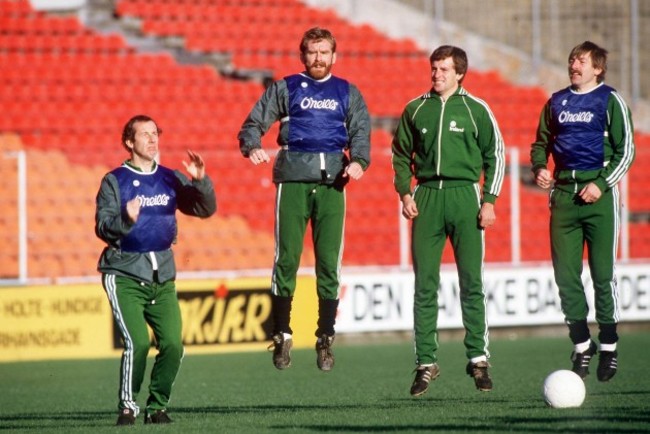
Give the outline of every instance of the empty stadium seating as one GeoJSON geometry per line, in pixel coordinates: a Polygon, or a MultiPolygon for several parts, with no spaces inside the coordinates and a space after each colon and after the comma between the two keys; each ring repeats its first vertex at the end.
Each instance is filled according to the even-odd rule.
{"type": "MultiPolygon", "coordinates": [[[[0,0],[0,81],[4,84],[0,97],[0,152],[25,149],[28,159],[28,230],[29,272],[31,277],[95,276],[95,263],[102,246],[93,233],[94,197],[102,175],[128,156],[120,144],[121,128],[128,118],[140,112],[153,116],[163,129],[161,163],[179,169],[188,148],[204,155],[209,175],[215,180],[219,204],[218,216],[202,221],[179,215],[179,242],[175,249],[180,271],[270,268],[273,256],[273,207],[275,191],[269,165],[254,166],[239,154],[236,135],[243,119],[264,89],[258,81],[226,78],[207,64],[180,65],[168,52],[141,53],[119,33],[104,34],[83,25],[76,16],[55,16],[33,10],[27,0],[0,0]]],[[[154,38],[181,38],[187,51],[198,53],[220,53],[230,56],[233,68],[270,70],[275,79],[299,70],[298,42],[303,31],[316,23],[333,30],[339,41],[338,60],[334,72],[358,85],[374,118],[396,119],[407,101],[429,90],[428,56],[408,40],[392,40],[369,27],[348,23],[331,11],[313,10],[297,0],[204,1],[122,0],[116,3],[116,17],[140,20],[142,33],[154,38]]],[[[361,181],[351,183],[347,191],[348,216],[345,261],[347,265],[396,265],[399,261],[400,204],[392,186],[390,155],[392,132],[378,128],[372,132],[372,166],[361,181]]],[[[524,172],[539,113],[548,96],[538,87],[515,86],[493,71],[470,70],[464,84],[469,91],[490,104],[500,124],[507,146],[520,148],[519,159],[524,172]]],[[[535,188],[521,187],[521,260],[546,262],[549,258],[547,194],[535,188]]],[[[0,278],[14,276],[17,269],[17,228],[15,160],[0,158],[4,180],[0,191],[0,228],[4,247],[0,253],[0,278]]],[[[507,262],[512,258],[509,183],[518,181],[508,177],[498,204],[498,224],[486,233],[488,262],[507,262]]],[[[640,151],[630,177],[629,208],[633,213],[650,215],[650,203],[641,185],[647,184],[650,164],[648,135],[636,135],[640,151]]],[[[650,239],[645,222],[631,226],[631,254],[635,257],[650,257],[650,239]]],[[[276,125],[264,137],[265,149],[275,150],[276,125]]],[[[313,251],[307,241],[302,266],[314,266],[313,251]]],[[[454,261],[449,248],[444,251],[443,262],[454,261]]]]}
{"type": "MultiPolygon", "coordinates": [[[[27,185],[28,218],[27,222],[28,272],[31,278],[49,278],[89,276],[97,275],[96,266],[99,255],[104,246],[94,233],[95,196],[101,179],[108,169],[101,166],[90,167],[71,163],[61,151],[26,150],[28,180],[27,185]]],[[[224,269],[229,270],[243,269],[269,268],[272,263],[274,245],[272,231],[261,231],[253,229],[243,217],[237,215],[225,216],[220,214],[204,221],[179,214],[179,234],[178,243],[174,248],[181,271],[194,271],[224,269]]],[[[3,248],[0,252],[0,278],[16,278],[18,273],[18,225],[16,161],[0,158],[0,168],[6,180],[1,183],[0,194],[3,211],[0,215],[0,230],[3,248]]],[[[20,142],[12,135],[0,135],[0,154],[22,150],[20,142]]],[[[308,267],[314,264],[313,253],[307,249],[303,256],[303,264],[308,267]]]]}

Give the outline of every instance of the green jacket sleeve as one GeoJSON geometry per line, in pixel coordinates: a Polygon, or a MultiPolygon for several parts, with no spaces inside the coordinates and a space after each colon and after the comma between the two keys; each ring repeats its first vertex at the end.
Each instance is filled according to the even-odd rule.
{"type": "Polygon", "coordinates": [[[536,134],[535,142],[533,142],[531,146],[530,157],[533,173],[540,169],[546,169],[553,140],[553,136],[550,123],[551,119],[550,102],[550,98],[542,109],[536,134]]]}
{"type": "Polygon", "coordinates": [[[412,165],[413,143],[413,134],[411,128],[410,115],[406,109],[401,116],[392,144],[392,164],[395,175],[394,178],[394,186],[400,198],[406,194],[411,193],[411,185],[413,176],[412,165]]]}
{"type": "Polygon", "coordinates": [[[505,173],[505,145],[497,122],[495,117],[487,105],[484,105],[485,111],[481,119],[481,125],[479,126],[478,143],[482,154],[484,179],[483,186],[483,201],[494,204],[500,193],[503,184],[505,173]]]}
{"type": "Polygon", "coordinates": [[[607,191],[616,185],[624,176],[628,172],[635,157],[634,130],[631,113],[621,96],[614,91],[609,97],[607,110],[609,122],[607,130],[609,145],[611,148],[611,154],[609,157],[609,162],[595,181],[596,185],[603,191],[607,191]]]}

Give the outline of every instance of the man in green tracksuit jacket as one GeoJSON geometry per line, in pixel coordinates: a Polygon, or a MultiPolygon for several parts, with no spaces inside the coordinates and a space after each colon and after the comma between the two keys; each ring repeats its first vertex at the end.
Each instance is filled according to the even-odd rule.
{"type": "Polygon", "coordinates": [[[572,370],[583,378],[588,376],[590,359],[600,350],[597,378],[601,381],[609,381],[617,372],[617,355],[618,291],[614,267],[618,244],[618,230],[620,223],[620,203],[618,183],[629,170],[635,155],[631,114],[621,96],[604,82],[607,65],[607,51],[591,42],[586,41],[573,48],[568,59],[568,69],[571,85],[553,94],[542,111],[535,141],[531,148],[531,163],[537,185],[548,189],[554,179],[554,186],[550,194],[550,237],[555,280],[559,290],[562,308],[574,348],[571,357],[573,364],[572,370]],[[583,252],[586,244],[595,295],[596,320],[599,326],[599,349],[592,340],[587,323],[588,309],[587,300],[581,277],[583,266],[583,252]],[[548,155],[552,155],[555,166],[552,176],[547,167],[548,155]]]}
{"type": "Polygon", "coordinates": [[[504,144],[495,118],[485,102],[469,94],[461,85],[467,69],[467,55],[461,48],[450,46],[440,46],[431,55],[432,90],[408,103],[402,115],[392,144],[395,187],[402,201],[404,217],[412,220],[412,253],[415,278],[414,317],[416,361],[416,375],[410,391],[413,396],[420,396],[428,390],[429,383],[439,375],[436,352],[438,348],[437,330],[440,263],[445,241],[449,237],[455,256],[458,270],[461,306],[465,335],[466,354],[469,360],[465,371],[473,378],[478,389],[484,391],[492,390],[492,381],[488,372],[488,332],[485,295],[482,278],[484,251],[484,229],[495,223],[494,204],[502,186],[505,165],[504,144]],[[478,184],[482,173],[484,177],[482,192],[478,184]],[[413,175],[418,185],[412,190],[413,175]]]}

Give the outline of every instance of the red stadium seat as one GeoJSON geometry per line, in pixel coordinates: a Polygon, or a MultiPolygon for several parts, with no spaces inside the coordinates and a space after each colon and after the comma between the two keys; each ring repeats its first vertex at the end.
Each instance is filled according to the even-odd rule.
{"type": "MultiPolygon", "coordinates": [[[[254,167],[240,155],[236,136],[244,119],[265,88],[260,81],[223,77],[211,65],[181,65],[168,52],[142,53],[117,34],[102,34],[83,26],[76,17],[60,17],[34,11],[26,0],[0,2],[0,80],[7,85],[0,95],[0,131],[16,131],[35,166],[29,163],[30,216],[46,207],[58,213],[32,222],[35,245],[48,251],[30,253],[30,268],[36,277],[46,277],[56,273],[96,273],[89,259],[102,247],[92,232],[92,224],[75,216],[70,210],[81,209],[84,215],[92,216],[96,190],[102,175],[127,157],[119,142],[122,124],[135,113],[151,114],[163,127],[161,162],[179,170],[187,148],[200,152],[205,158],[209,175],[215,179],[220,213],[206,225],[193,221],[180,230],[179,255],[186,270],[251,268],[251,262],[267,268],[272,259],[274,187],[271,181],[271,166],[254,167]],[[53,259],[42,233],[62,224],[79,245],[81,253],[61,252],[53,259]],[[74,173],[71,185],[53,181],[47,173],[74,173]],[[66,202],[59,193],[75,195],[66,202]],[[190,249],[201,244],[201,255],[190,249]],[[90,166],[98,171],[81,170],[90,166]]],[[[316,23],[332,29],[341,42],[336,72],[359,86],[375,119],[396,119],[407,102],[430,89],[428,54],[420,51],[411,40],[394,40],[368,26],[355,25],[337,16],[335,12],[314,9],[297,0],[204,1],[122,0],[116,3],[116,15],[140,19],[145,36],[159,37],[162,45],[170,34],[185,42],[185,50],[213,53],[229,59],[236,72],[266,71],[276,79],[301,69],[296,45],[303,29],[316,23]]],[[[349,185],[345,263],[351,265],[395,265],[399,259],[398,239],[399,203],[392,186],[393,171],[389,160],[392,132],[375,127],[372,138],[372,165],[361,182],[349,185]]],[[[516,87],[494,71],[471,71],[464,82],[471,93],[489,102],[498,119],[508,147],[518,147],[522,170],[527,170],[528,151],[546,94],[540,87],[516,87]]],[[[547,194],[536,189],[522,187],[522,260],[536,261],[549,259],[547,194]]],[[[509,184],[499,202],[499,225],[487,235],[489,261],[507,261],[511,255],[508,210],[509,184]]],[[[629,210],[640,215],[650,212],[650,204],[642,189],[630,190],[629,210]]],[[[645,185],[648,157],[640,151],[629,177],[635,184],[645,185]]],[[[640,224],[633,228],[632,255],[647,255],[644,245],[638,244],[647,228],[640,224]]],[[[263,139],[263,146],[272,152],[277,149],[275,124],[263,139]]],[[[313,264],[313,250],[305,249],[303,265],[313,264]]],[[[639,134],[638,149],[642,150],[648,136],[639,134]]],[[[445,250],[444,262],[454,261],[449,249],[445,250]]]]}

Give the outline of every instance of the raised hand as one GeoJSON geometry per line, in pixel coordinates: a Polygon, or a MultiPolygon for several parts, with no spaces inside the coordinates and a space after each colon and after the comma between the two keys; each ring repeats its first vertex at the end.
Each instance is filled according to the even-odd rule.
{"type": "Polygon", "coordinates": [[[189,163],[182,161],[182,162],[186,169],[193,179],[197,180],[201,180],[205,175],[205,166],[202,157],[198,154],[188,149],[189,163]]]}

